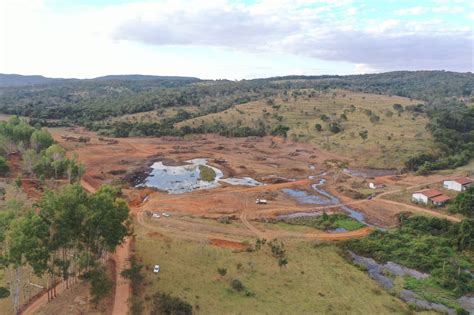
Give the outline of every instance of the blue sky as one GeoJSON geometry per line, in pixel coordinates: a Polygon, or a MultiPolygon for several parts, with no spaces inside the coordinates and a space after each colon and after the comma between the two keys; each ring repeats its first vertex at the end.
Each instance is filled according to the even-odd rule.
{"type": "Polygon", "coordinates": [[[473,71],[473,42],[474,4],[470,1],[456,0],[394,1],[308,0],[242,0],[238,1],[208,0],[25,0],[0,0],[0,73],[40,74],[57,77],[75,77],[86,78],[109,74],[137,73],[163,75],[182,75],[213,79],[225,78],[236,79],[298,74],[347,74],[380,72],[396,70],[432,70],[473,71]]]}

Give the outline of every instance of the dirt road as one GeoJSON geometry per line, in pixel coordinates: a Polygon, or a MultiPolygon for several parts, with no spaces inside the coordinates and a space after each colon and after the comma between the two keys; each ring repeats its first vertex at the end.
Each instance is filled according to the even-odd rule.
{"type": "Polygon", "coordinates": [[[116,268],[115,291],[114,302],[112,313],[114,315],[126,315],[128,312],[128,301],[130,297],[130,285],[129,280],[121,276],[121,272],[128,266],[128,260],[130,256],[130,240],[128,237],[123,244],[119,247],[117,249],[114,255],[114,257],[116,268]]]}
{"type": "MultiPolygon", "coordinates": [[[[113,315],[124,315],[128,313],[128,302],[130,295],[130,285],[129,280],[121,276],[122,271],[128,267],[128,263],[130,255],[130,238],[126,238],[123,244],[117,248],[113,256],[115,263],[116,268],[115,291],[114,302],[112,312],[113,315]]],[[[97,189],[88,181],[88,177],[84,176],[85,177],[81,180],[81,184],[87,192],[94,193],[97,189]]]]}

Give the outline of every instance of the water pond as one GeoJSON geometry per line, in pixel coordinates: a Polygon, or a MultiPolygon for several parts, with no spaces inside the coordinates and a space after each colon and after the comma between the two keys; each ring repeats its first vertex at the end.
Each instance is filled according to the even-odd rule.
{"type": "MultiPolygon", "coordinates": [[[[316,192],[316,194],[311,194],[305,191],[300,190],[288,189],[282,189],[282,193],[283,192],[291,197],[295,198],[299,202],[305,204],[314,204],[323,206],[328,205],[336,205],[340,204],[339,199],[321,188],[319,187],[326,183],[326,179],[320,179],[318,183],[314,184],[311,186],[316,192]]],[[[341,205],[340,208],[349,214],[350,217],[364,224],[366,224],[364,216],[362,213],[348,207],[344,205],[341,205]]]]}
{"type": "Polygon", "coordinates": [[[240,185],[251,186],[264,185],[250,177],[236,178],[230,178],[222,179],[224,176],[223,172],[217,168],[207,164],[208,159],[204,158],[195,158],[197,159],[187,160],[185,165],[171,166],[166,165],[162,162],[155,162],[151,167],[151,171],[148,177],[140,184],[136,187],[153,187],[167,192],[171,194],[177,194],[189,192],[202,189],[212,189],[220,186],[219,182],[222,181],[232,185],[240,185]],[[215,178],[210,181],[206,181],[201,178],[201,173],[200,166],[205,166],[213,170],[215,174],[215,178]]]}

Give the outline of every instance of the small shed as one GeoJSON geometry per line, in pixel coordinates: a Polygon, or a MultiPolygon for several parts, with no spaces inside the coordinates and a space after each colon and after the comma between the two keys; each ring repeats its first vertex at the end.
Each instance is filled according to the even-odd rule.
{"type": "Polygon", "coordinates": [[[443,187],[447,189],[453,190],[461,192],[465,190],[473,184],[473,180],[467,177],[460,177],[450,180],[445,180],[443,183],[443,187]]]}
{"type": "Polygon", "coordinates": [[[386,187],[386,185],[382,183],[372,182],[369,183],[369,188],[374,189],[382,189],[386,187]]]}
{"type": "Polygon", "coordinates": [[[450,200],[450,197],[449,197],[445,195],[440,191],[436,189],[426,189],[424,190],[418,191],[413,193],[412,196],[412,201],[416,203],[419,203],[427,205],[431,203],[432,204],[438,206],[440,206],[444,204],[450,200]]]}

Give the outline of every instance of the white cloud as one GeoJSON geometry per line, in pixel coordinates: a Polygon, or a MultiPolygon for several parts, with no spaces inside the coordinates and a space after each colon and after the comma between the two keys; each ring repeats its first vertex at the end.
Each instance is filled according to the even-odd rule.
{"type": "Polygon", "coordinates": [[[415,6],[415,7],[400,9],[395,11],[395,14],[400,15],[419,15],[424,13],[428,11],[427,8],[420,6],[415,6]]]}
{"type": "MultiPolygon", "coordinates": [[[[358,12],[374,10],[367,6],[354,6],[353,1],[319,0],[261,0],[250,6],[223,0],[199,1],[170,0],[138,2],[101,7],[86,7],[59,13],[52,10],[40,0],[0,0],[0,72],[40,73],[54,76],[68,74],[81,77],[118,73],[136,73],[182,75],[197,75],[208,78],[219,77],[233,78],[265,73],[274,74],[315,71],[317,67],[305,67],[300,64],[288,66],[283,60],[290,60],[289,54],[301,60],[319,60],[344,64],[351,63],[355,72],[368,72],[399,69],[443,69],[472,72],[472,33],[469,27],[455,29],[438,19],[422,22],[391,19],[370,21],[357,19],[358,12]],[[193,55],[201,46],[221,51],[212,56],[226,56],[222,59],[193,55]],[[249,67],[240,67],[229,59],[231,54],[247,59],[249,67]],[[170,47],[181,47],[182,55],[176,55],[170,47]],[[259,70],[249,68],[265,62],[265,67],[259,70]],[[286,55],[285,59],[279,59],[278,55],[286,55]]],[[[426,9],[419,7],[405,9],[415,14],[426,9]]]]}

